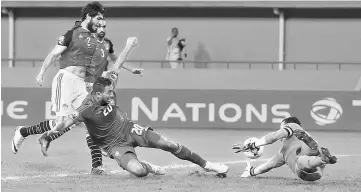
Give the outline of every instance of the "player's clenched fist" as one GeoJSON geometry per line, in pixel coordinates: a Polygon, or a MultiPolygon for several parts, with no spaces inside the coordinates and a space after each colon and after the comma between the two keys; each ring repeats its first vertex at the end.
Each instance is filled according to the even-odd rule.
{"type": "Polygon", "coordinates": [[[133,47],[138,43],[138,41],[136,37],[129,37],[127,40],[126,46],[133,47]]]}
{"type": "Polygon", "coordinates": [[[44,80],[44,73],[41,73],[41,72],[37,75],[36,79],[37,83],[41,86],[43,86],[44,80]]]}

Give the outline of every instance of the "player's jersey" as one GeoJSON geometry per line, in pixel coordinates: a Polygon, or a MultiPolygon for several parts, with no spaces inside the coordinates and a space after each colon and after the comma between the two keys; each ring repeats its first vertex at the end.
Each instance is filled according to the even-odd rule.
{"type": "Polygon", "coordinates": [[[126,137],[131,125],[130,121],[127,117],[126,113],[121,111],[117,105],[113,102],[109,104],[105,105],[101,105],[95,100],[93,95],[89,94],[82,104],[70,117],[70,118],[74,119],[78,118],[78,120],[84,122],[88,130],[89,135],[90,135],[94,142],[102,148],[106,148],[114,144],[119,143],[126,143],[127,139],[126,137]]]}
{"type": "Polygon", "coordinates": [[[108,65],[108,58],[109,54],[114,53],[113,45],[111,41],[106,38],[101,42],[98,41],[98,44],[92,60],[93,65],[87,66],[86,71],[85,82],[88,82],[93,83],[96,79],[97,78],[101,76],[103,72],[107,69],[108,65]]]}
{"type": "MultiPolygon", "coordinates": [[[[291,153],[301,153],[302,152],[302,148],[307,147],[304,143],[295,136],[293,135],[293,131],[299,129],[303,130],[303,128],[297,124],[293,123],[288,123],[284,128],[289,134],[290,135],[286,138],[284,138],[282,142],[283,144],[281,151],[281,152],[283,155],[285,160],[287,161],[288,158],[291,153]]],[[[299,154],[295,154],[297,155],[299,154]]]]}
{"type": "Polygon", "coordinates": [[[65,46],[67,47],[65,51],[61,55],[59,60],[61,69],[65,68],[69,66],[82,66],[87,67],[93,65],[93,56],[96,50],[98,44],[96,35],[85,29],[79,26],[79,22],[76,22],[75,26],[71,29],[67,31],[67,33],[60,37],[58,41],[58,45],[65,46]]]}

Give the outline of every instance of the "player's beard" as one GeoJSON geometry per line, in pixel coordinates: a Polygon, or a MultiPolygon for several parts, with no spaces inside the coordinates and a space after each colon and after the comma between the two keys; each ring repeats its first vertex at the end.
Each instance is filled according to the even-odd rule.
{"type": "Polygon", "coordinates": [[[107,99],[106,101],[104,98],[99,99],[98,101],[101,106],[105,106],[108,105],[107,99]]]}
{"type": "Polygon", "coordinates": [[[104,106],[108,105],[111,101],[111,97],[106,96],[102,96],[102,98],[100,100],[100,105],[104,106]]]}
{"type": "Polygon", "coordinates": [[[105,32],[100,32],[98,35],[99,38],[102,39],[105,37],[105,32]]]}
{"type": "Polygon", "coordinates": [[[91,19],[88,24],[87,27],[88,30],[92,33],[96,33],[96,29],[94,29],[95,23],[91,20],[93,19],[91,19]]]}

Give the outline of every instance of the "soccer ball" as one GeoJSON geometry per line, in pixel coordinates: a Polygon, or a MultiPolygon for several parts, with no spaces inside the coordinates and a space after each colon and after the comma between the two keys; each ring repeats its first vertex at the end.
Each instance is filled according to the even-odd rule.
{"type": "MultiPolygon", "coordinates": [[[[264,150],[264,146],[261,146],[256,149],[251,151],[244,152],[245,156],[251,159],[255,159],[260,157],[261,156],[262,156],[264,150]]],[[[248,139],[244,142],[244,146],[249,145],[247,144],[252,143],[258,140],[259,140],[259,139],[255,137],[252,137],[248,139]]]]}

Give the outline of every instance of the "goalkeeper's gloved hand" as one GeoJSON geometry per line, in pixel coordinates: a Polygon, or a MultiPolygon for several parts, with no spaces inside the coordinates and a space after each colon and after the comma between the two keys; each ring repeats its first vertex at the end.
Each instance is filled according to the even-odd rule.
{"type": "Polygon", "coordinates": [[[247,143],[249,144],[245,145],[242,143],[237,143],[233,145],[232,149],[236,150],[233,152],[236,153],[250,151],[257,149],[256,145],[255,147],[255,142],[251,142],[253,143],[247,143]]]}

